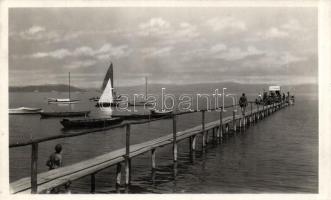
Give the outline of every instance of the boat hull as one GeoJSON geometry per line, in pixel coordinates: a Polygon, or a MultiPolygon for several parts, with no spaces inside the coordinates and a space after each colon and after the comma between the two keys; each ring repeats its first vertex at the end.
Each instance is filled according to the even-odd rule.
{"type": "Polygon", "coordinates": [[[64,128],[69,129],[91,128],[95,128],[106,127],[118,124],[122,122],[124,120],[121,118],[105,118],[101,119],[90,119],[74,120],[64,119],[61,121],[60,122],[63,126],[64,128]]]}
{"type": "Polygon", "coordinates": [[[133,102],[135,103],[130,103],[127,105],[132,106],[141,106],[150,107],[155,105],[153,103],[145,102],[133,102]]]}
{"type": "Polygon", "coordinates": [[[48,103],[53,104],[74,104],[79,102],[79,100],[74,100],[64,101],[52,100],[48,100],[48,103]]]}
{"type": "Polygon", "coordinates": [[[120,102],[111,102],[113,103],[105,102],[99,102],[94,106],[99,107],[114,107],[119,106],[120,102]]]}
{"type": "Polygon", "coordinates": [[[151,114],[152,115],[156,116],[160,116],[171,115],[173,111],[164,111],[150,110],[151,114]]]}
{"type": "Polygon", "coordinates": [[[112,115],[112,117],[118,117],[122,118],[126,120],[134,120],[149,119],[153,119],[162,117],[167,116],[172,117],[169,115],[149,115],[137,114],[133,114],[131,115],[112,115]]]}
{"type": "Polygon", "coordinates": [[[90,113],[90,111],[80,111],[76,112],[44,112],[40,113],[40,114],[42,118],[59,117],[78,117],[85,116],[85,117],[89,115],[90,113]]]}
{"type": "Polygon", "coordinates": [[[30,108],[23,107],[19,108],[9,109],[9,114],[13,115],[20,114],[38,114],[42,112],[42,109],[40,108],[30,108]]]}

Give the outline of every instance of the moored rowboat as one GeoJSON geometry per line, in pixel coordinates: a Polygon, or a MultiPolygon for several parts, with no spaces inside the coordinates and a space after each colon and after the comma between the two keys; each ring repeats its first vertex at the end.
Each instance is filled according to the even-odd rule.
{"type": "Polygon", "coordinates": [[[41,112],[40,114],[42,118],[55,117],[79,117],[83,116],[87,117],[89,115],[90,111],[70,111],[66,112],[41,112]]]}
{"type": "Polygon", "coordinates": [[[18,107],[20,108],[15,108],[9,109],[9,114],[38,114],[42,112],[42,109],[40,108],[36,108],[22,107],[18,107]]]}
{"type": "Polygon", "coordinates": [[[60,122],[64,127],[65,128],[69,129],[80,128],[92,128],[101,127],[105,127],[118,124],[122,122],[124,120],[121,118],[96,118],[94,119],[84,119],[74,120],[64,119],[61,121],[60,122]]]}
{"type": "Polygon", "coordinates": [[[170,115],[173,111],[172,110],[166,111],[167,110],[162,111],[154,110],[150,110],[152,116],[153,115],[162,115],[162,116],[166,115],[170,115]]]}

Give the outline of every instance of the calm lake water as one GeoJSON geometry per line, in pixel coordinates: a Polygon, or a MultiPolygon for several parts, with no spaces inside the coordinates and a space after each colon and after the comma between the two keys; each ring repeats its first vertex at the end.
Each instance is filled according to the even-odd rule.
{"type": "MultiPolygon", "coordinates": [[[[150,153],[145,154],[132,159],[132,184],[128,193],[267,193],[318,193],[318,100],[316,95],[310,94],[296,95],[296,104],[279,111],[243,132],[237,133],[237,137],[232,137],[217,145],[210,142],[205,152],[201,150],[201,138],[198,138],[198,150],[194,156],[190,155],[188,140],[184,140],[179,143],[179,156],[177,166],[172,165],[171,145],[156,149],[157,169],[153,174],[150,168],[150,153]]],[[[64,149],[63,156],[64,165],[69,165],[116,149],[123,148],[125,144],[125,136],[123,128],[107,131],[71,138],[61,139],[39,144],[38,172],[47,171],[45,163],[57,143],[61,143],[64,149]]],[[[60,118],[40,119],[40,115],[9,115],[10,143],[27,141],[33,138],[38,138],[66,133],[59,122],[60,118]]],[[[95,92],[83,93],[75,93],[71,95],[83,100],[72,107],[57,105],[48,105],[46,101],[47,97],[66,97],[66,93],[52,93],[10,93],[10,107],[40,107],[47,111],[56,110],[92,110],[91,117],[109,116],[108,112],[98,110],[94,107],[94,103],[87,101],[90,97],[99,95],[95,92]]],[[[172,129],[172,120],[163,120],[141,125],[136,125],[131,128],[133,144],[139,143],[171,133],[172,129]]],[[[10,149],[10,180],[13,181],[29,175],[30,167],[30,146],[10,149]]],[[[115,193],[115,167],[111,167],[100,172],[96,176],[96,193],[115,193]]],[[[201,122],[201,112],[179,116],[178,131],[197,125],[201,122]]],[[[90,177],[86,177],[72,183],[71,189],[73,193],[90,193],[90,177]]],[[[218,113],[211,112],[206,115],[206,121],[212,121],[217,119],[218,113]]],[[[194,88],[190,88],[185,93],[193,94],[194,88]]],[[[230,105],[233,100],[227,99],[225,104],[230,105]]],[[[229,115],[233,113],[231,109],[224,114],[229,115]]],[[[149,112],[140,108],[139,113],[149,112]]],[[[173,94],[180,94],[174,88],[173,94]]],[[[249,100],[254,99],[248,93],[249,100]]],[[[124,187],[119,191],[124,193],[124,187]]],[[[212,89],[206,92],[212,93],[212,89]]]]}

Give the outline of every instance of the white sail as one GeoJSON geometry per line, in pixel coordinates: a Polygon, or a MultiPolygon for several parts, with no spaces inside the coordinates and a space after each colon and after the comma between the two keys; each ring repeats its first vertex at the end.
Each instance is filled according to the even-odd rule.
{"type": "Polygon", "coordinates": [[[112,91],[113,89],[111,84],[111,80],[109,78],[106,86],[99,100],[99,103],[112,103],[113,101],[113,95],[112,91]]]}

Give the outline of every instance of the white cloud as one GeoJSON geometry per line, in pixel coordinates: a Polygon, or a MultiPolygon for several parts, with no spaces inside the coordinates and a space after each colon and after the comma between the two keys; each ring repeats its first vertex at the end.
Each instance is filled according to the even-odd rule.
{"type": "Polygon", "coordinates": [[[45,28],[40,26],[33,26],[31,27],[25,32],[31,35],[41,32],[45,31],[45,28]]]}
{"type": "Polygon", "coordinates": [[[167,21],[161,18],[151,18],[149,21],[142,23],[139,25],[140,31],[139,33],[144,36],[153,35],[159,35],[166,34],[168,33],[171,26],[171,24],[167,21]]]}
{"type": "Polygon", "coordinates": [[[243,49],[236,47],[229,48],[228,51],[225,51],[219,54],[215,55],[215,58],[223,59],[224,60],[231,61],[240,60],[250,56],[259,55],[263,54],[263,51],[260,50],[253,46],[248,46],[247,49],[243,49]]]}
{"type": "Polygon", "coordinates": [[[201,34],[197,31],[197,27],[187,22],[181,22],[177,24],[171,24],[167,21],[161,18],[152,18],[145,22],[140,24],[139,27],[138,36],[147,37],[152,37],[159,40],[160,42],[158,43],[165,45],[171,45],[177,43],[184,42],[188,42],[198,37],[201,34]]]}
{"type": "Polygon", "coordinates": [[[285,38],[289,36],[288,32],[285,31],[275,27],[271,27],[273,28],[268,29],[266,32],[261,34],[260,36],[261,36],[267,39],[280,38],[285,38]]]}
{"type": "Polygon", "coordinates": [[[83,61],[74,61],[71,63],[65,66],[68,68],[71,69],[81,68],[92,66],[96,64],[98,62],[95,60],[87,60],[83,61]]]}
{"type": "Polygon", "coordinates": [[[168,47],[164,47],[160,48],[155,47],[145,48],[141,50],[142,53],[145,58],[151,58],[160,57],[169,56],[171,52],[173,49],[173,47],[169,46],[168,47]]]}
{"type": "Polygon", "coordinates": [[[72,54],[69,50],[65,49],[59,49],[54,51],[48,52],[40,52],[36,53],[31,56],[33,58],[39,58],[50,57],[58,59],[62,59],[63,58],[71,55],[72,54]]]}
{"type": "Polygon", "coordinates": [[[220,43],[218,44],[217,44],[211,47],[210,50],[212,53],[217,53],[221,51],[223,51],[227,49],[227,46],[224,44],[220,43]]]}
{"type": "Polygon", "coordinates": [[[260,66],[267,67],[279,67],[293,63],[308,60],[306,59],[308,58],[304,57],[293,55],[293,53],[287,52],[268,52],[262,57],[260,57],[256,59],[247,61],[244,64],[243,62],[243,66],[252,67],[262,67],[260,66]]]}
{"type": "Polygon", "coordinates": [[[212,18],[208,20],[207,20],[206,24],[214,31],[216,32],[226,30],[227,32],[240,31],[244,31],[247,29],[246,24],[242,21],[239,20],[232,17],[227,17],[223,18],[212,18]]]}
{"type": "Polygon", "coordinates": [[[127,45],[114,46],[111,44],[106,44],[104,45],[98,49],[94,49],[90,47],[86,46],[79,47],[71,51],[67,49],[60,49],[48,52],[38,52],[34,54],[33,54],[29,57],[36,58],[40,58],[49,57],[53,58],[60,59],[67,57],[82,57],[87,56],[96,57],[99,59],[106,59],[113,58],[117,59],[119,58],[128,56],[131,52],[127,45]]]}
{"type": "Polygon", "coordinates": [[[290,19],[289,21],[281,26],[282,29],[290,31],[300,31],[300,30],[302,31],[303,29],[301,25],[298,21],[299,20],[294,19],[290,19]]]}
{"type": "Polygon", "coordinates": [[[60,38],[60,34],[54,31],[47,31],[45,27],[34,25],[28,29],[17,33],[18,32],[14,32],[10,34],[11,37],[15,37],[17,36],[22,39],[27,40],[54,40],[60,38]]]}

